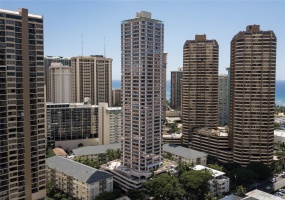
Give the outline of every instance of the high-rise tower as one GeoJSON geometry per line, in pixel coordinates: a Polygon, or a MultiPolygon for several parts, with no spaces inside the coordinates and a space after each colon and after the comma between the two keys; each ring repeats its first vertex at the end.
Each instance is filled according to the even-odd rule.
{"type": "Polygon", "coordinates": [[[233,150],[233,161],[245,167],[250,162],[262,162],[269,165],[273,159],[274,141],[274,115],[275,93],[276,51],[276,37],[273,31],[261,31],[259,25],[251,25],[246,27],[246,31],[241,31],[235,35],[231,42],[230,88],[230,131],[231,143],[233,150]]]}
{"type": "Polygon", "coordinates": [[[29,14],[27,9],[22,8],[17,11],[4,10],[0,9],[0,199],[18,199],[22,200],[27,199],[31,200],[36,199],[44,199],[46,195],[45,158],[46,149],[45,128],[45,104],[44,81],[44,55],[43,22],[43,17],[39,15],[29,14]]]}
{"type": "Polygon", "coordinates": [[[123,165],[130,168],[135,171],[140,172],[147,172],[158,167],[161,161],[162,143],[162,129],[164,106],[164,82],[163,78],[164,74],[164,24],[159,20],[152,19],[149,12],[142,11],[136,14],[136,18],[122,21],[121,26],[121,38],[122,86],[122,137],[123,165]]]}
{"type": "Polygon", "coordinates": [[[183,128],[183,141],[186,145],[191,139],[192,133],[194,128],[216,128],[218,124],[218,66],[219,46],[216,40],[207,40],[205,35],[196,35],[194,40],[187,40],[184,45],[183,58],[183,79],[182,106],[183,128]]]}
{"type": "Polygon", "coordinates": [[[183,72],[183,68],[178,68],[178,71],[171,71],[171,108],[181,110],[182,92],[183,72]]]}
{"type": "Polygon", "coordinates": [[[84,56],[72,57],[71,60],[73,80],[72,83],[72,102],[78,103],[83,101],[86,96],[91,99],[91,105],[97,105],[101,102],[109,103],[107,105],[112,105],[112,58],[106,58],[100,55],[92,55],[90,56],[84,56]]]}

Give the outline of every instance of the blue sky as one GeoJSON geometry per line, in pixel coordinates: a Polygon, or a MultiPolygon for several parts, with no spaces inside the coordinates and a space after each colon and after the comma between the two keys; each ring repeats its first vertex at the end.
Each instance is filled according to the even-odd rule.
{"type": "Polygon", "coordinates": [[[44,16],[45,42],[45,55],[64,56],[68,57],[81,55],[81,33],[83,36],[84,55],[104,54],[104,38],[105,36],[106,56],[113,59],[113,79],[120,79],[121,66],[120,61],[120,24],[122,20],[133,18],[136,12],[143,10],[152,12],[152,18],[164,21],[165,27],[165,50],[168,54],[168,72],[167,79],[170,79],[170,72],[182,66],[183,58],[183,44],[188,39],[194,39],[195,34],[206,34],[208,39],[216,39],[219,44],[219,71],[221,74],[226,73],[225,68],[229,66],[230,60],[230,42],[233,36],[240,31],[245,30],[246,26],[252,24],[259,24],[262,30],[273,30],[277,37],[277,80],[285,80],[285,1],[263,0],[248,1],[242,0],[224,0],[220,1],[212,0],[199,0],[201,1],[186,0],[182,1],[178,0],[148,0],[144,1],[136,0],[85,0],[32,0],[19,1],[17,0],[0,0],[0,8],[4,9],[15,10],[21,7],[28,8],[30,13],[35,14],[39,14],[44,16]]]}

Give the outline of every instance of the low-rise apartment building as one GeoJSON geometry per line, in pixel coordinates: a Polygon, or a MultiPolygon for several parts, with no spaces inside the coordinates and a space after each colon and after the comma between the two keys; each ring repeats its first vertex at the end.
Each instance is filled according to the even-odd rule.
{"type": "Polygon", "coordinates": [[[193,163],[195,165],[203,165],[205,166],[207,162],[207,154],[202,152],[198,151],[188,148],[183,147],[178,145],[172,144],[164,144],[163,147],[163,156],[172,160],[179,162],[193,163]]]}
{"type": "Polygon", "coordinates": [[[230,179],[229,178],[225,176],[225,173],[217,170],[200,165],[196,165],[193,169],[198,171],[203,170],[207,170],[212,174],[213,178],[209,183],[210,183],[210,191],[215,194],[218,195],[220,195],[229,191],[230,181],[230,179]]]}
{"type": "Polygon", "coordinates": [[[83,200],[92,200],[101,193],[111,191],[113,191],[113,175],[104,171],[99,170],[82,164],[69,159],[57,156],[54,156],[46,159],[46,175],[47,181],[51,181],[57,188],[66,193],[72,196],[73,198],[83,200]]]}
{"type": "Polygon", "coordinates": [[[106,153],[108,149],[114,150],[118,150],[121,148],[121,144],[120,143],[117,143],[113,144],[104,145],[92,146],[88,146],[75,149],[72,150],[74,157],[75,161],[79,156],[83,158],[83,159],[88,157],[90,160],[97,161],[105,161],[106,159],[106,153]]]}

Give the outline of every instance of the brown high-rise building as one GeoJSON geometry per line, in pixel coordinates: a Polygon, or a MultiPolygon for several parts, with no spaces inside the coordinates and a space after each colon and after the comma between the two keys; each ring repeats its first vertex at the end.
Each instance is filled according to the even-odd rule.
{"type": "Polygon", "coordinates": [[[196,35],[194,40],[187,40],[184,45],[183,56],[183,81],[182,104],[183,130],[183,143],[188,144],[191,139],[193,130],[195,128],[216,128],[218,124],[218,63],[219,47],[216,40],[207,40],[205,35],[196,35]]]}
{"type": "Polygon", "coordinates": [[[71,60],[73,80],[72,83],[72,102],[82,102],[85,97],[90,97],[92,105],[97,105],[101,102],[109,103],[107,104],[112,106],[112,59],[101,56],[96,55],[92,56],[84,56],[72,57],[71,60]]]}
{"type": "Polygon", "coordinates": [[[174,109],[181,110],[182,94],[182,90],[183,68],[178,68],[178,71],[171,71],[171,108],[174,109]]]}
{"type": "Polygon", "coordinates": [[[45,103],[44,80],[44,58],[43,17],[39,15],[29,14],[27,9],[22,8],[17,11],[4,10],[0,9],[0,200],[13,200],[18,199],[23,200],[44,199],[46,195],[45,158],[45,146],[46,142],[45,135],[45,103]]]}
{"type": "Polygon", "coordinates": [[[274,132],[274,114],[275,92],[276,52],[276,37],[273,31],[262,31],[258,25],[247,26],[246,31],[242,31],[235,35],[231,42],[230,88],[230,139],[233,150],[233,161],[245,167],[250,162],[262,162],[267,165],[273,160],[274,132]]]}

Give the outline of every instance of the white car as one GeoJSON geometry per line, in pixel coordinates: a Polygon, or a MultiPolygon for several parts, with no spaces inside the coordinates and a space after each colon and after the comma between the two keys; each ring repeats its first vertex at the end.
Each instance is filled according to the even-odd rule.
{"type": "Polygon", "coordinates": [[[270,181],[274,183],[275,181],[276,183],[276,178],[274,178],[270,181]]]}
{"type": "Polygon", "coordinates": [[[269,190],[272,188],[269,186],[267,186],[266,189],[269,190]]]}

